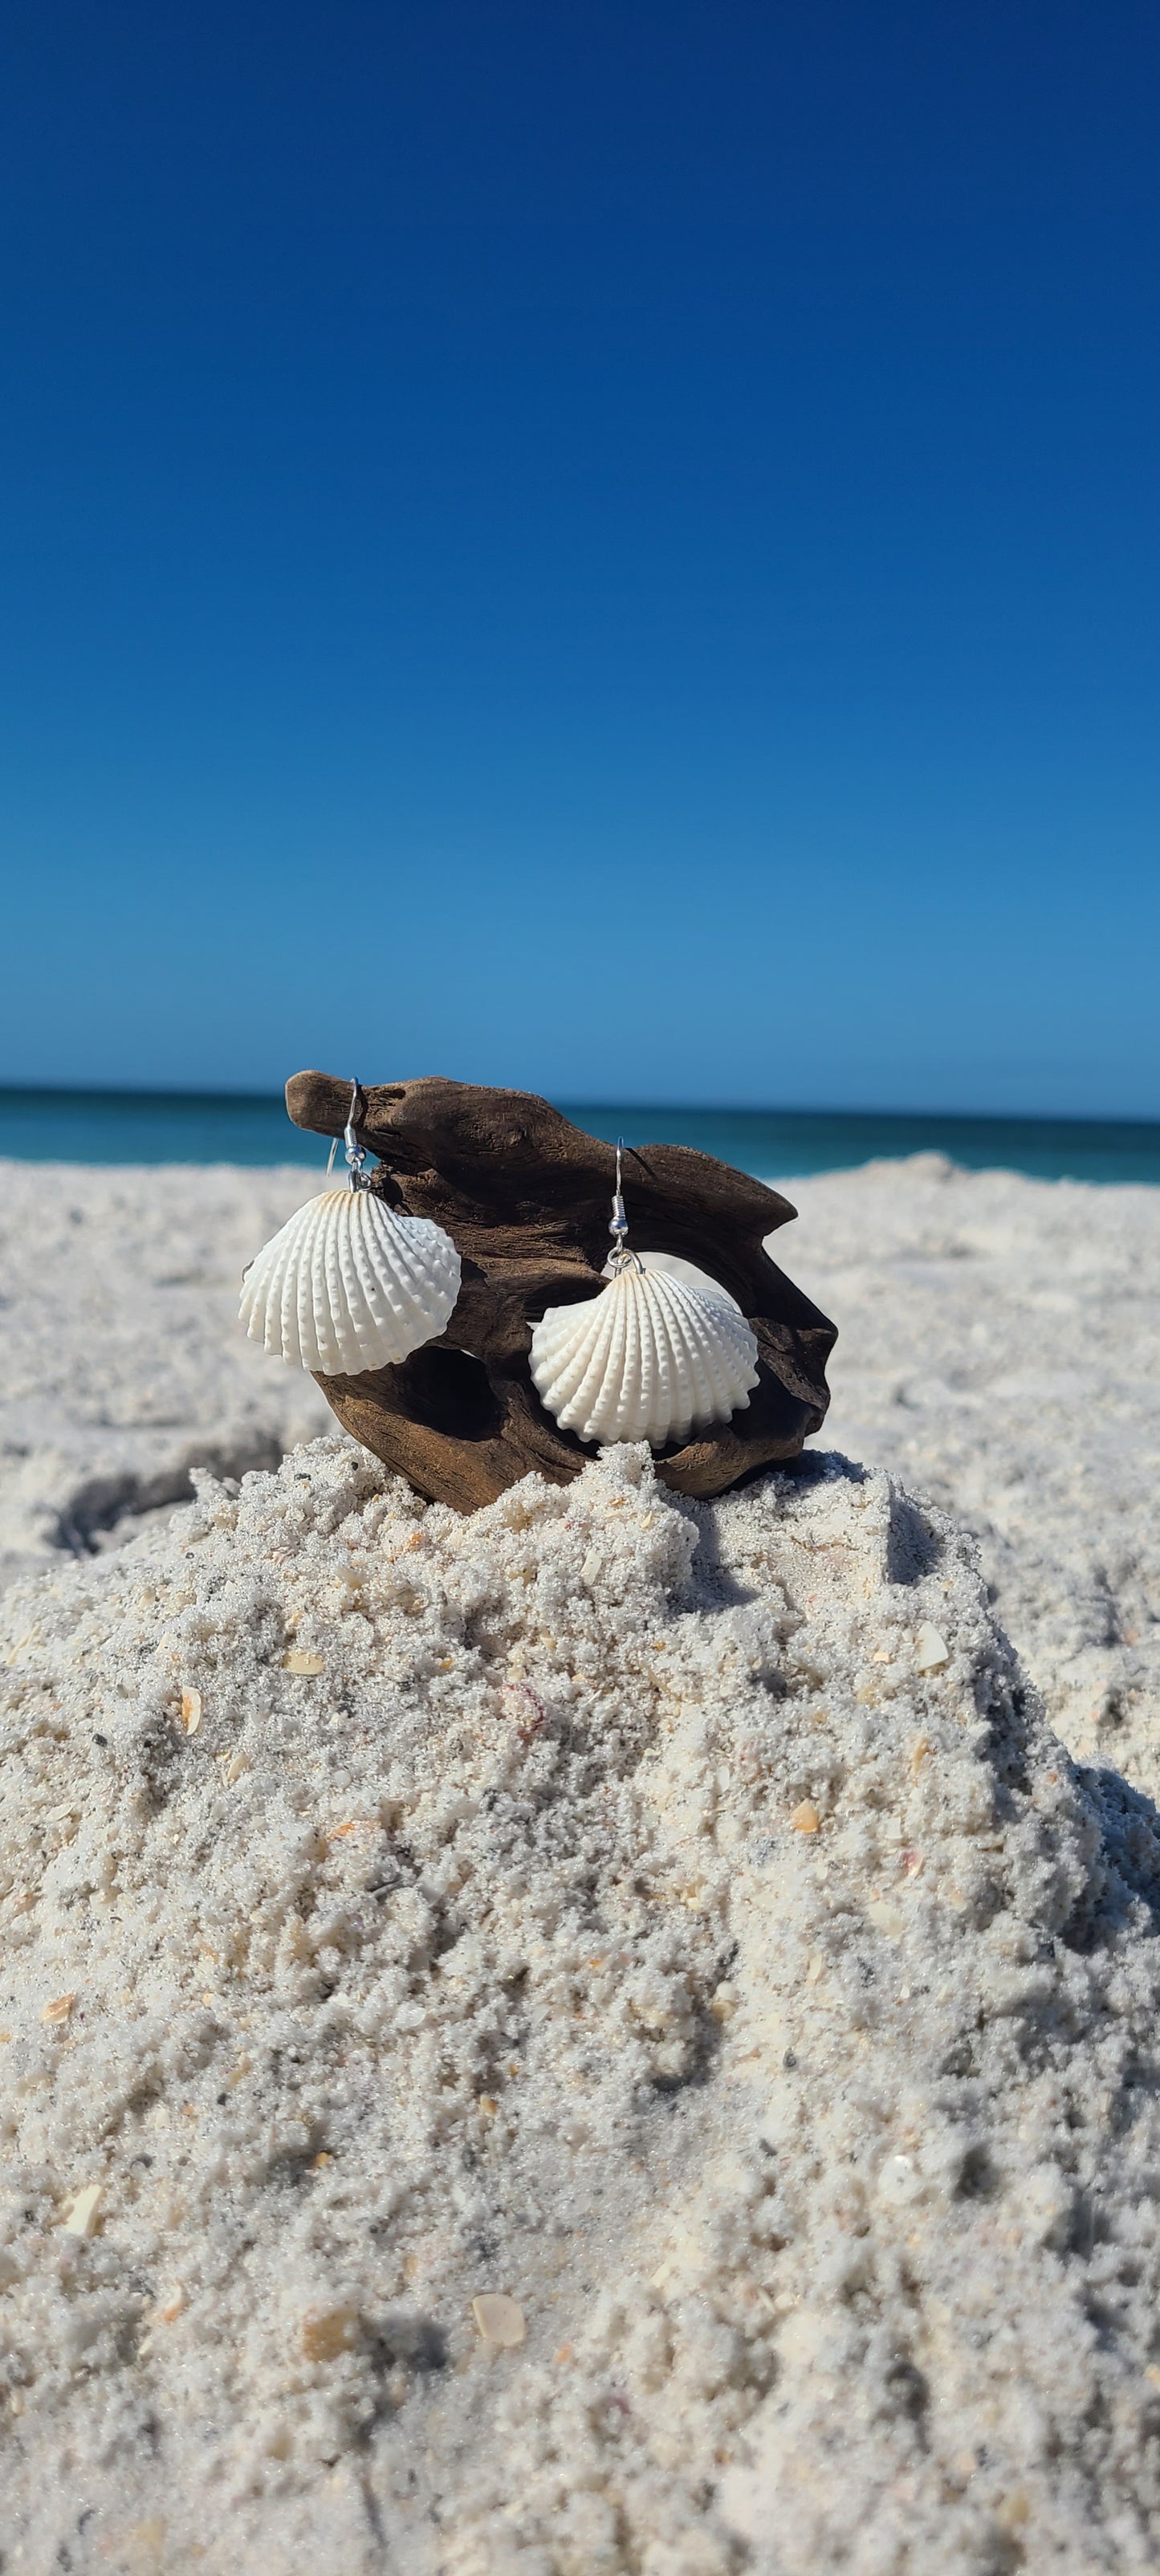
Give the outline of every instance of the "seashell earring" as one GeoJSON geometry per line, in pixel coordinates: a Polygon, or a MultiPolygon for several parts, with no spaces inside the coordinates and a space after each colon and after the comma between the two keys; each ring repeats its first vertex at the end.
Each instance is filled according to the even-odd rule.
{"type": "Polygon", "coordinates": [[[373,1192],[364,1176],[365,1150],[358,1142],[354,1121],[361,1091],[355,1081],[344,1139],[349,1187],[324,1191],[298,1210],[256,1256],[246,1270],[239,1312],[249,1337],[288,1362],[325,1376],[362,1374],[401,1361],[444,1330],[459,1296],[462,1261],[450,1237],[434,1222],[398,1212],[373,1192]]]}
{"type": "Polygon", "coordinates": [[[626,1246],[628,1223],[621,1188],[621,1142],[617,1147],[616,1186],[609,1229],[615,1244],[608,1263],[609,1283],[596,1298],[582,1304],[549,1308],[533,1330],[529,1367],[541,1401],[563,1429],[573,1429],[581,1440],[615,1443],[645,1439],[656,1449],[748,1407],[750,1390],[758,1383],[756,1336],[725,1291],[718,1297],[662,1271],[650,1271],[626,1246]]]}

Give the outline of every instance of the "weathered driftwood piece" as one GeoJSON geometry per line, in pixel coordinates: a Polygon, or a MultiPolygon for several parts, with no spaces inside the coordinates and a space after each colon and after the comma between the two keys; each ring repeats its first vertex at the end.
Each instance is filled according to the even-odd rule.
{"type": "MultiPolygon", "coordinates": [[[[369,1184],[392,1203],[444,1226],[462,1254],[462,1291],[444,1335],[401,1364],[355,1377],[317,1379],[344,1428],[426,1496],[467,1512],[489,1502],[532,1469],[559,1483],[573,1478],[593,1451],[559,1427],[539,1402],[527,1365],[532,1326],[548,1306],[590,1298],[602,1287],[615,1159],[614,1148],[582,1132],[537,1096],[427,1078],[363,1087],[356,1122],[358,1137],[381,1161],[369,1184]]],[[[757,1336],[760,1378],[747,1410],[657,1457],[658,1475],[686,1495],[711,1496],[774,1461],[792,1459],[823,1418],[829,1400],[824,1371],[836,1330],[767,1257],[762,1239],[796,1213],[779,1194],[701,1152],[668,1144],[625,1148],[624,1183],[634,1248],[681,1256],[706,1270],[734,1294],[757,1336]]],[[[285,1087],[289,1115],[300,1128],[340,1136],[350,1113],[350,1081],[303,1071],[285,1087]]]]}

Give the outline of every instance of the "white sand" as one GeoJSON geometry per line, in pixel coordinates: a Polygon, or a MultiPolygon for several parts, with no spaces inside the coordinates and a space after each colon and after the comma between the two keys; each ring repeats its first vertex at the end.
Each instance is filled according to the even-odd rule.
{"type": "Polygon", "coordinates": [[[244,1170],[235,1167],[115,1169],[7,1162],[0,1167],[0,1586],[16,1574],[132,1535],[141,1515],[189,1498],[192,1462],[232,1475],[276,1461],[293,1442],[332,1425],[333,1418],[312,1380],[270,1363],[236,1327],[241,1271],[259,1245],[310,1192],[311,1174],[300,1169],[244,1170]]]}
{"type": "MultiPolygon", "coordinates": [[[[2,1606],[0,1728],[0,2364],[5,2570],[411,2571],[422,2576],[926,2576],[926,2571],[1149,2569],[1160,2558],[1160,2130],[1155,2105],[1160,1845],[1149,1804],[1106,1773],[1076,1777],[994,1627],[969,1538],[840,1460],[700,1508],[667,1497],[640,1451],[618,1451],[564,1492],[533,1482],[471,1520],[423,1507],[346,1442],[332,1438],[146,1528],[130,1547],[17,1583],[2,1606]]],[[[785,1261],[846,1328],[834,1432],[918,1464],[927,1487],[972,1488],[1001,1602],[1062,1711],[1100,1707],[1099,1753],[1150,1777],[1147,1610],[1156,1359],[1144,1323],[1160,1218],[1151,1195],[947,1177],[929,1165],[802,1185],[785,1261]],[[1118,1622],[1137,1638],[1086,1634],[1099,1566],[1118,1622]]],[[[281,1176],[164,1175],[205,1265],[212,1192],[242,1226],[246,1190],[280,1214],[281,1176]]],[[[24,1227],[5,1250],[16,1325],[36,1267],[24,1227]]],[[[67,1297],[61,1292],[55,1386],[67,1411],[67,1297]]],[[[126,1177],[85,1174],[91,1227],[102,1202],[126,1177]]]]}
{"type": "Polygon", "coordinates": [[[0,2372],[8,2385],[5,2563],[22,2568],[203,2565],[566,2576],[601,2568],[670,2576],[1017,2565],[1133,2569],[1153,2565],[1160,2144],[1153,2095],[1160,1848],[1143,1806],[1084,1792],[1020,1695],[964,1543],[853,1470],[763,1486],[702,1510],[673,1503],[629,1449],[565,1492],[533,1483],[473,1520],[423,1508],[335,1441],[192,1509],[121,1556],[10,1596],[2,1790],[4,2171],[0,2372]],[[480,2338],[472,2299],[515,2300],[527,2339],[505,2350],[480,2338]],[[97,2233],[68,2232],[95,2185],[97,2233]]]}
{"type": "Polygon", "coordinates": [[[1160,1797],[1160,1189],[1035,1182],[1009,1173],[967,1174],[933,1155],[788,1185],[801,1219],[773,1240],[791,1273],[841,1327],[830,1376],[835,1396],[822,1438],[851,1455],[881,1461],[978,1532],[996,1609],[1071,1749],[1111,1762],[1160,1797]]]}

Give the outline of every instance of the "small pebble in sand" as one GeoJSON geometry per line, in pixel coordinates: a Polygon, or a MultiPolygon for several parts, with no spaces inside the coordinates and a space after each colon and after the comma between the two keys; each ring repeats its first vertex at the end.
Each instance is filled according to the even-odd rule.
{"type": "Polygon", "coordinates": [[[351,2348],[357,2340],[360,2326],[359,2312],[353,2305],[338,2303],[330,2307],[319,2305],[308,2311],[302,2323],[301,2344],[304,2358],[314,2362],[332,2360],[351,2348]]]}
{"type": "Polygon", "coordinates": [[[818,1811],[812,1800],[807,1799],[802,1801],[793,1809],[790,1820],[793,1830],[800,1833],[813,1834],[819,1830],[820,1820],[818,1811]]]}
{"type": "Polygon", "coordinates": [[[283,1667],[288,1673],[303,1677],[319,1677],[325,1672],[325,1663],[322,1655],[301,1649],[293,1649],[283,1658],[283,1667]]]}
{"type": "Polygon", "coordinates": [[[50,2001],[42,2009],[40,2018],[44,2025],[59,2025],[65,2023],[70,2017],[76,1996],[70,1991],[50,2001]]]}

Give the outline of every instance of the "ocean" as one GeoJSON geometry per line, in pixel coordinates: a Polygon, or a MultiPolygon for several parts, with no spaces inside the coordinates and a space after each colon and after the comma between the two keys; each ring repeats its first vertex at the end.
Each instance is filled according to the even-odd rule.
{"type": "MultiPolygon", "coordinates": [[[[693,1145],[765,1180],[781,1180],[934,1150],[971,1169],[1007,1168],[1038,1178],[1160,1185],[1160,1127],[1158,1123],[904,1113],[738,1109],[560,1102],[564,1114],[593,1134],[637,1144],[667,1141],[693,1145]]],[[[280,1096],[0,1088],[0,1157],[108,1165],[177,1163],[263,1165],[297,1163],[323,1171],[329,1145],[291,1125],[280,1096]]]]}

